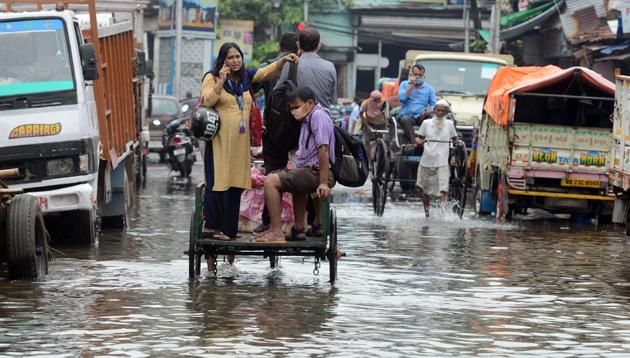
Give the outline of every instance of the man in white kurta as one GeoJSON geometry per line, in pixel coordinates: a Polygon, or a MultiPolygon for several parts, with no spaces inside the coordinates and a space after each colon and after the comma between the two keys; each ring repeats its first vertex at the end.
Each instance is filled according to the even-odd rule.
{"type": "Polygon", "coordinates": [[[416,145],[424,145],[424,151],[419,165],[418,172],[417,185],[423,189],[423,202],[426,216],[429,217],[429,207],[431,197],[440,196],[444,204],[448,199],[450,171],[449,164],[449,149],[451,141],[457,145],[464,145],[464,143],[458,139],[453,121],[444,118],[450,110],[449,104],[446,100],[440,99],[436,104],[434,110],[434,117],[424,121],[421,125],[418,138],[416,138],[416,145]]]}

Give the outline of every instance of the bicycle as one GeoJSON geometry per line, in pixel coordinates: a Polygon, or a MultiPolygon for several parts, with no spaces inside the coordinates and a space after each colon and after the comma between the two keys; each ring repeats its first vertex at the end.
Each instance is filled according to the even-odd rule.
{"type": "Polygon", "coordinates": [[[467,190],[468,159],[466,149],[464,146],[456,145],[451,150],[449,161],[450,169],[451,173],[449,183],[449,197],[457,204],[453,209],[461,219],[465,210],[467,190]]]}
{"type": "Polygon", "coordinates": [[[371,176],[372,184],[372,198],[373,210],[377,216],[382,216],[384,211],[385,206],[387,199],[388,183],[392,173],[392,159],[388,144],[388,140],[389,130],[377,130],[370,128],[370,133],[374,133],[374,139],[371,140],[372,162],[371,176]]]}

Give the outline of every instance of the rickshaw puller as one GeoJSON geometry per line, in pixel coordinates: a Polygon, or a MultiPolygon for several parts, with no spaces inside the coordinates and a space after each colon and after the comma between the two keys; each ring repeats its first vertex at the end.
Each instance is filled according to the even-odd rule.
{"type": "Polygon", "coordinates": [[[434,116],[430,119],[423,122],[420,128],[418,137],[415,140],[416,145],[420,146],[424,145],[424,151],[418,168],[417,185],[423,189],[423,203],[426,217],[429,217],[429,207],[431,197],[440,196],[442,203],[446,203],[448,199],[450,173],[449,162],[449,140],[457,145],[464,146],[464,142],[458,138],[453,121],[445,119],[450,110],[450,105],[446,100],[441,99],[436,102],[434,109],[434,116]]]}

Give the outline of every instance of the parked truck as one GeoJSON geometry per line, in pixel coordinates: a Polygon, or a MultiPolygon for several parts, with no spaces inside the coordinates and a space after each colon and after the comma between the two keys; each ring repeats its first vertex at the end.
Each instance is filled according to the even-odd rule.
{"type": "Polygon", "coordinates": [[[626,235],[630,236],[630,203],[630,76],[625,76],[618,74],[615,77],[615,107],[613,117],[613,156],[609,171],[610,181],[613,187],[618,200],[615,201],[615,210],[614,221],[618,223],[625,223],[626,235]]]}
{"type": "Polygon", "coordinates": [[[510,219],[514,213],[525,213],[529,207],[542,208],[555,213],[577,213],[590,215],[595,218],[612,213],[612,202],[615,198],[609,183],[607,168],[612,158],[612,124],[611,119],[615,89],[613,84],[598,74],[586,68],[576,67],[563,70],[555,66],[537,67],[503,68],[498,70],[490,85],[479,130],[476,138],[478,159],[475,165],[475,209],[480,216],[494,212],[499,219],[510,219]]]}
{"type": "Polygon", "coordinates": [[[57,4],[49,0],[34,0],[28,4],[24,1],[0,0],[0,39],[4,55],[0,57],[0,168],[18,168],[19,176],[7,180],[9,185],[20,189],[37,198],[47,224],[56,235],[72,238],[73,243],[95,243],[98,222],[121,228],[125,226],[126,215],[138,175],[142,175],[143,150],[141,136],[144,114],[143,99],[146,67],[134,36],[134,21],[98,23],[95,0],[70,0],[57,4]],[[78,11],[87,11],[88,21],[83,21],[67,6],[76,6],[78,11]]]}

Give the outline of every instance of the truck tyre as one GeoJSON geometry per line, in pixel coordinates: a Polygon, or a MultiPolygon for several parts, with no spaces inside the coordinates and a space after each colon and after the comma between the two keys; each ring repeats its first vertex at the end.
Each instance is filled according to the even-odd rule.
{"type": "Polygon", "coordinates": [[[48,272],[48,237],[40,207],[36,198],[25,194],[20,194],[12,199],[9,206],[7,216],[7,256],[9,275],[10,279],[36,279],[44,277],[48,272]]]}
{"type": "Polygon", "coordinates": [[[145,158],[143,154],[143,148],[139,147],[137,152],[134,156],[135,172],[135,188],[138,192],[142,187],[142,185],[145,181],[146,169],[145,158]]]}
{"type": "Polygon", "coordinates": [[[475,213],[479,216],[485,216],[489,214],[491,214],[490,213],[483,210],[483,199],[484,194],[481,188],[480,180],[478,176],[479,174],[479,169],[477,169],[477,177],[475,186],[474,197],[474,205],[475,213]]]}
{"type": "Polygon", "coordinates": [[[96,215],[93,209],[88,211],[80,211],[76,212],[75,217],[76,226],[74,238],[74,242],[78,244],[85,245],[91,245],[95,244],[97,231],[96,230],[96,215]]]}

